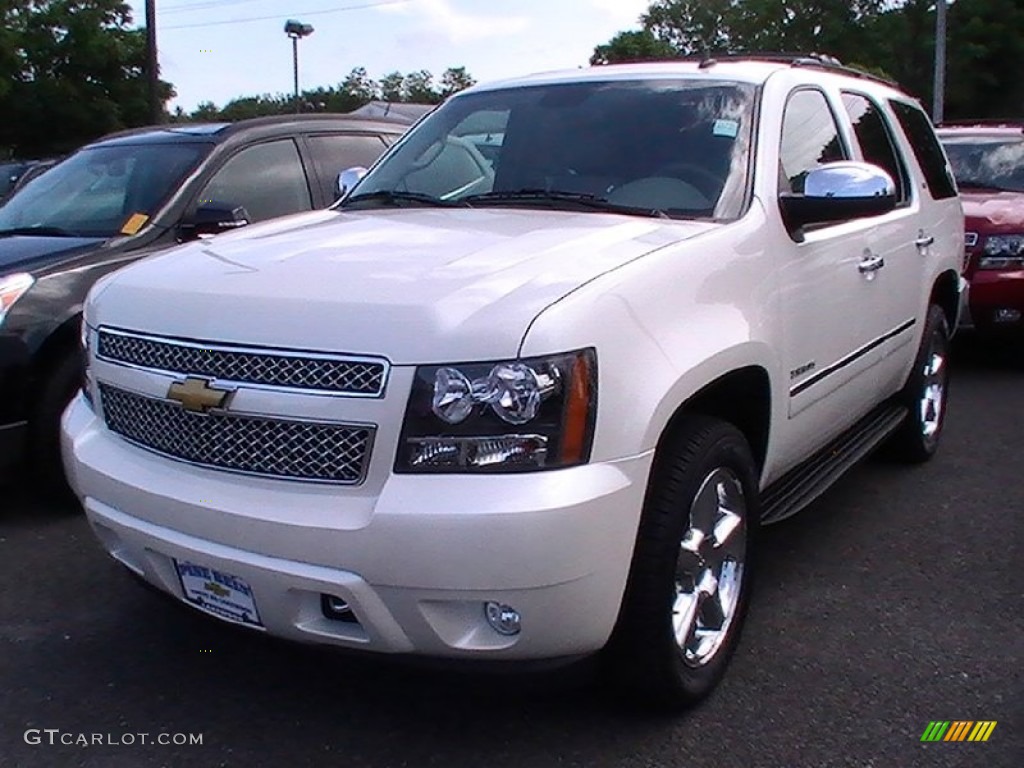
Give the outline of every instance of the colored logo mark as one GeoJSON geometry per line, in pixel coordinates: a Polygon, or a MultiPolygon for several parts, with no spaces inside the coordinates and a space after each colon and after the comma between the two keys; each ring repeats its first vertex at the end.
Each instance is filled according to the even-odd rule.
{"type": "Polygon", "coordinates": [[[988,741],[998,721],[930,721],[920,739],[923,742],[954,741],[958,742],[967,741],[988,741]]]}

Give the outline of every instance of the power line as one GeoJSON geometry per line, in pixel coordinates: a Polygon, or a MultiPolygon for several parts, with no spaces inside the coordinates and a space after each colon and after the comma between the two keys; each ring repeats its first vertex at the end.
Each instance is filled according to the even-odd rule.
{"type": "MultiPolygon", "coordinates": [[[[412,0],[381,0],[377,2],[373,2],[359,5],[323,10],[319,10],[304,12],[291,12],[287,15],[298,17],[305,17],[330,14],[392,5],[405,4],[412,0]]],[[[162,27],[163,31],[186,29],[232,24],[241,24],[259,21],[278,20],[282,18],[282,13],[270,16],[253,17],[200,23],[195,23],[162,27]]]]}
{"type": "Polygon", "coordinates": [[[226,6],[237,5],[244,3],[255,2],[265,2],[265,0],[202,0],[198,2],[158,8],[159,15],[167,15],[179,13],[187,13],[222,8],[226,6]]]}

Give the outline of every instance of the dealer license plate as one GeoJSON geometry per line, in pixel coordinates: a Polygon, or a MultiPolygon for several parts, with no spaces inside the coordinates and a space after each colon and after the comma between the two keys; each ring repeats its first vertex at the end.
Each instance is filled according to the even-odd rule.
{"type": "Polygon", "coordinates": [[[253,626],[262,626],[251,587],[242,579],[199,564],[175,560],[175,564],[182,586],[185,599],[200,609],[224,619],[253,626]]]}

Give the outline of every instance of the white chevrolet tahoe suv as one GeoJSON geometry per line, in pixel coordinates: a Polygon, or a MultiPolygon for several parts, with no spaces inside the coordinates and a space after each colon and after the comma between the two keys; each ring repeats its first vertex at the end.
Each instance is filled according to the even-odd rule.
{"type": "Polygon", "coordinates": [[[599,652],[609,676],[645,701],[690,705],[714,687],[736,645],[749,597],[758,526],[791,515],[819,496],[844,470],[879,446],[903,461],[926,461],[936,449],[945,414],[948,348],[962,293],[963,215],[943,151],[918,103],[891,85],[816,58],[779,57],[603,67],[530,77],[466,90],[424,118],[330,210],[290,217],[182,246],[124,269],[96,285],[87,303],[83,336],[89,359],[83,391],[63,416],[64,453],[70,480],[103,547],[140,578],[209,614],[284,638],[394,654],[502,661],[570,659],[599,652]]]}

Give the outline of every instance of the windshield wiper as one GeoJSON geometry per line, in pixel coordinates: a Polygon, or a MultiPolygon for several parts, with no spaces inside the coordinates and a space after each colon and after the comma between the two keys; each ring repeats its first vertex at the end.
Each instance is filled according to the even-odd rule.
{"type": "Polygon", "coordinates": [[[462,202],[475,206],[488,204],[515,203],[557,205],[567,204],[585,209],[630,215],[650,216],[660,218],[669,218],[667,214],[659,209],[639,208],[617,204],[591,194],[539,189],[524,189],[513,191],[503,191],[478,194],[462,198],[462,202]]]}
{"type": "Polygon", "coordinates": [[[79,237],[79,234],[59,227],[45,226],[38,226],[18,227],[6,229],[0,229],[0,236],[10,235],[39,236],[74,237],[79,237]]]}
{"type": "Polygon", "coordinates": [[[469,207],[466,203],[459,201],[449,201],[426,194],[413,192],[389,190],[380,190],[372,192],[354,195],[342,201],[338,207],[343,208],[353,204],[365,202],[372,203],[376,202],[400,207],[406,204],[440,207],[469,207]]]}

